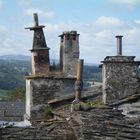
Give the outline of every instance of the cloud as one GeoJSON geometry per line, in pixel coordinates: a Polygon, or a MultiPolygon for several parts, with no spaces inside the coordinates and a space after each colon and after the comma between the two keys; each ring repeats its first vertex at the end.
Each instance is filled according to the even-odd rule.
{"type": "Polygon", "coordinates": [[[0,40],[1,44],[0,49],[1,54],[6,54],[11,52],[12,54],[14,51],[13,46],[11,41],[12,41],[11,37],[10,36],[9,37],[10,33],[7,27],[2,25],[0,25],[0,40]]]}
{"type": "Polygon", "coordinates": [[[102,30],[104,31],[97,32],[96,35],[97,38],[105,38],[111,34],[111,31],[109,30],[102,30]]]}
{"type": "Polygon", "coordinates": [[[32,16],[34,12],[35,13],[39,13],[37,14],[43,18],[47,19],[51,19],[54,18],[55,14],[53,11],[47,11],[47,12],[40,9],[32,8],[28,8],[30,9],[26,9],[24,12],[25,15],[32,16]]]}
{"type": "Polygon", "coordinates": [[[120,4],[125,4],[135,6],[140,5],[140,0],[112,0],[114,1],[111,0],[111,2],[112,2],[120,4]]]}
{"type": "Polygon", "coordinates": [[[140,20],[135,20],[133,21],[137,24],[140,24],[140,20]]]}
{"type": "Polygon", "coordinates": [[[8,31],[8,28],[2,25],[0,25],[0,33],[4,33],[8,31]]]}
{"type": "Polygon", "coordinates": [[[22,34],[20,30],[19,32],[20,29],[18,28],[15,30],[11,30],[11,28],[9,29],[8,27],[1,25],[0,26],[0,43],[1,41],[0,50],[0,55],[11,54],[27,54],[29,49],[30,49],[29,43],[31,45],[30,43],[32,43],[31,41],[31,37],[33,37],[29,34],[25,34],[22,30],[22,34]],[[26,42],[25,40],[26,38],[26,42]]]}
{"type": "Polygon", "coordinates": [[[123,23],[120,19],[112,17],[111,17],[102,16],[98,18],[95,22],[96,25],[101,26],[105,26],[109,27],[112,26],[110,27],[115,26],[119,26],[123,25],[123,23]]]}
{"type": "Polygon", "coordinates": [[[60,25],[56,24],[52,24],[48,23],[46,29],[44,29],[48,32],[55,32],[60,31],[60,25]]]}

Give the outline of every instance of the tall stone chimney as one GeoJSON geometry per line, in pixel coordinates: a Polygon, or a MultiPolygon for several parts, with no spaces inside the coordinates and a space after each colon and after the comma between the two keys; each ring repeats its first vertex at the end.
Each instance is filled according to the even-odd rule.
{"type": "Polygon", "coordinates": [[[31,29],[29,30],[34,31],[33,44],[33,46],[31,50],[32,56],[32,74],[35,75],[39,75],[46,74],[49,70],[50,65],[49,54],[49,48],[48,48],[46,43],[44,34],[43,29],[46,26],[40,25],[39,26],[38,17],[37,13],[34,13],[34,26],[32,27],[24,28],[27,29],[31,29]]]}
{"type": "Polygon", "coordinates": [[[76,77],[76,70],[79,57],[79,34],[77,34],[77,31],[65,31],[67,32],[63,32],[63,34],[59,36],[60,38],[60,66],[64,74],[69,77],[76,77]]]}

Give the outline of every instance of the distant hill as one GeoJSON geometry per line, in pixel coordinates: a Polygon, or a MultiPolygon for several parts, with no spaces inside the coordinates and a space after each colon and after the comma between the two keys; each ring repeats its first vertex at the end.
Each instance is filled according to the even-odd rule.
{"type": "MultiPolygon", "coordinates": [[[[0,58],[0,60],[6,60],[10,62],[13,60],[18,60],[27,61],[31,61],[31,56],[23,55],[1,55],[0,58]]],[[[57,60],[51,59],[50,62],[50,64],[59,64],[59,60],[57,60]]]]}
{"type": "MultiPolygon", "coordinates": [[[[10,60],[8,61],[14,60],[18,60],[31,61],[31,56],[25,55],[14,55],[8,54],[10,55],[0,55],[0,60],[10,60]]],[[[51,64],[56,63],[54,64],[59,64],[59,60],[55,59],[57,60],[51,59],[50,62],[51,64]]],[[[86,63],[83,65],[90,66],[99,66],[99,64],[90,63],[86,63]]]]}
{"type": "Polygon", "coordinates": [[[101,64],[91,63],[84,63],[85,66],[97,66],[97,67],[101,64]]]}
{"type": "Polygon", "coordinates": [[[0,58],[2,60],[18,60],[31,61],[31,56],[23,55],[1,55],[0,58]]]}

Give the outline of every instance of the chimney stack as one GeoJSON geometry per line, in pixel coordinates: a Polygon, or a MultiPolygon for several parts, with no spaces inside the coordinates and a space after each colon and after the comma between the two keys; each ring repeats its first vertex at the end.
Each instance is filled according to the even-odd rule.
{"type": "Polygon", "coordinates": [[[48,71],[49,73],[50,68],[49,51],[49,49],[46,42],[45,36],[43,30],[43,28],[46,26],[40,25],[39,26],[38,15],[39,14],[35,13],[33,14],[34,20],[34,26],[32,27],[24,28],[27,29],[31,29],[29,30],[34,31],[33,42],[33,46],[31,50],[32,56],[32,73],[33,75],[37,75],[46,74],[48,71]]]}
{"type": "Polygon", "coordinates": [[[38,14],[36,13],[33,14],[34,18],[34,22],[35,26],[38,26],[39,25],[38,20],[38,14]]]}
{"type": "Polygon", "coordinates": [[[117,56],[121,56],[122,54],[122,37],[124,36],[120,35],[118,35],[116,36],[117,40],[117,56]]]}

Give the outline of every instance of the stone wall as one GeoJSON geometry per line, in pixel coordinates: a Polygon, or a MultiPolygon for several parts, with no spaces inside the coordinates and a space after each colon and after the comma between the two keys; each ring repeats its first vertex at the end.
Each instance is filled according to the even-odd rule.
{"type": "Polygon", "coordinates": [[[138,70],[139,62],[134,61],[134,58],[136,57],[130,56],[109,56],[108,58],[107,56],[103,62],[103,99],[104,103],[112,103],[117,101],[130,95],[136,94],[138,92],[140,85],[138,75],[138,70]]]}
{"type": "Polygon", "coordinates": [[[50,66],[49,62],[50,64],[49,59],[49,50],[47,47],[46,49],[34,50],[30,51],[32,52],[32,74],[36,75],[34,74],[41,75],[42,73],[46,73],[50,70],[50,66]]]}
{"type": "Polygon", "coordinates": [[[42,105],[47,104],[50,100],[63,97],[67,95],[74,94],[74,86],[75,78],[65,78],[47,77],[35,77],[33,78],[27,78],[26,81],[26,113],[29,117],[30,118],[32,114],[31,113],[34,107],[35,109],[36,107],[42,105]]]}

